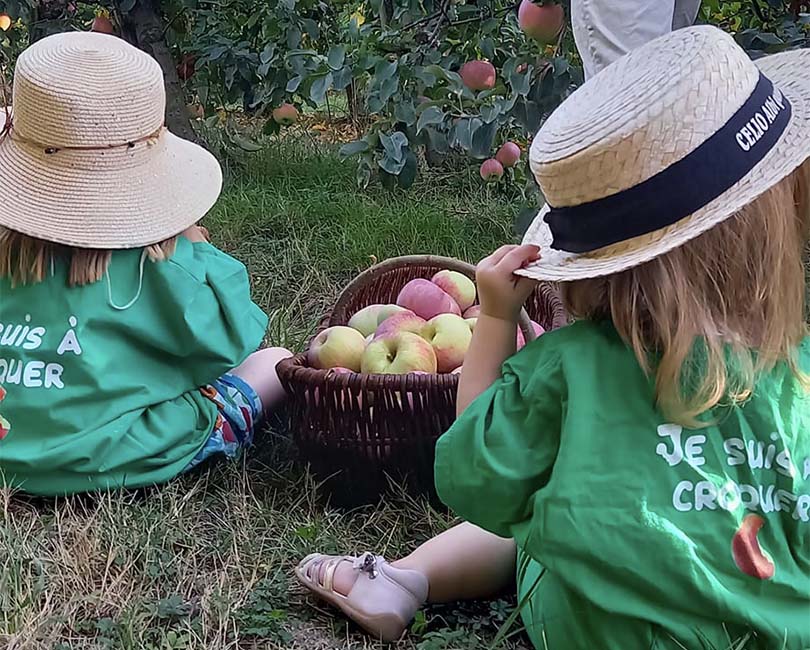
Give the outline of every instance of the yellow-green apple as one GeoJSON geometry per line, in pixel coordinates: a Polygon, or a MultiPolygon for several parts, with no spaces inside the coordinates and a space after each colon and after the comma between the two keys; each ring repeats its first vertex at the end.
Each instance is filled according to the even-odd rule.
{"type": "Polygon", "coordinates": [[[448,373],[463,363],[465,355],[469,347],[472,335],[469,324],[462,317],[452,314],[441,314],[429,320],[423,332],[423,336],[431,345],[436,356],[438,373],[448,373]]]}
{"type": "Polygon", "coordinates": [[[383,321],[376,330],[373,336],[374,339],[395,334],[399,332],[410,332],[421,336],[427,321],[408,310],[403,310],[401,313],[397,313],[383,321]]]}
{"type": "Polygon", "coordinates": [[[361,365],[360,361],[366,346],[365,337],[355,329],[345,326],[335,326],[326,329],[319,333],[312,342],[308,352],[307,359],[310,366],[317,369],[346,368],[352,371],[359,372],[361,365]]]}
{"type": "Polygon", "coordinates": [[[396,334],[376,339],[368,346],[362,356],[361,367],[362,372],[372,374],[404,374],[420,371],[431,373],[436,373],[437,364],[436,356],[431,345],[419,336],[409,332],[401,332],[396,334]]]}
{"type": "Polygon", "coordinates": [[[478,318],[465,318],[465,321],[469,327],[471,332],[474,332],[477,322],[478,318]]]}
{"type": "Polygon", "coordinates": [[[439,314],[446,313],[461,315],[460,307],[450,295],[431,281],[424,279],[415,279],[406,284],[400,292],[396,301],[397,305],[406,308],[422,318],[428,320],[439,314]]]}
{"type": "Polygon", "coordinates": [[[348,322],[348,326],[357,330],[366,337],[374,333],[380,324],[394,314],[407,311],[403,308],[397,305],[389,304],[374,304],[363,308],[354,314],[348,322]]]}
{"type": "Polygon", "coordinates": [[[443,270],[433,276],[432,282],[438,286],[451,296],[456,302],[462,311],[469,309],[474,304],[476,297],[476,288],[474,283],[470,278],[463,274],[456,271],[448,270],[443,270]]]}
{"type": "Polygon", "coordinates": [[[463,312],[463,317],[466,319],[474,318],[478,318],[480,314],[481,309],[481,305],[474,305],[463,312]]]}

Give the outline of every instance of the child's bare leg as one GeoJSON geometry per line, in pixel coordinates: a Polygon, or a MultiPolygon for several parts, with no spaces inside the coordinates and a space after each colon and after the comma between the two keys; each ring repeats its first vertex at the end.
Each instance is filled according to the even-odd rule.
{"type": "Polygon", "coordinates": [[[284,399],[284,391],[279,380],[276,370],[276,365],[282,360],[292,356],[291,352],[283,348],[266,348],[258,351],[249,356],[241,365],[234,369],[231,373],[242,379],[254,389],[261,400],[263,408],[268,411],[284,399]]]}
{"type": "MultiPolygon", "coordinates": [[[[484,598],[496,595],[506,589],[515,580],[516,558],[516,548],[514,540],[500,538],[469,523],[463,523],[427,541],[408,556],[391,564],[396,568],[419,571],[427,578],[429,585],[429,602],[448,602],[484,598]]],[[[337,592],[346,595],[351,589],[358,575],[349,563],[343,563],[337,566],[334,579],[334,587],[337,592]]]]}
{"type": "Polygon", "coordinates": [[[419,571],[429,579],[429,601],[434,603],[485,598],[496,595],[508,588],[515,581],[516,561],[516,546],[514,540],[500,538],[469,523],[463,523],[427,541],[408,556],[393,563],[394,567],[419,571]]]}

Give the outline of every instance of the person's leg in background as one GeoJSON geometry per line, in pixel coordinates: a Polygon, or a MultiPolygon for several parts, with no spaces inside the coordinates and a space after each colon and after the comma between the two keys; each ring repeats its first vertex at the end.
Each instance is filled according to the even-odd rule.
{"type": "Polygon", "coordinates": [[[675,3],[673,21],[673,30],[679,29],[692,26],[696,21],[701,5],[701,0],[676,0],[675,3]]]}
{"type": "Polygon", "coordinates": [[[656,38],[677,29],[693,24],[700,6],[700,0],[571,0],[571,16],[575,41],[583,63],[586,80],[622,56],[656,38]]]}

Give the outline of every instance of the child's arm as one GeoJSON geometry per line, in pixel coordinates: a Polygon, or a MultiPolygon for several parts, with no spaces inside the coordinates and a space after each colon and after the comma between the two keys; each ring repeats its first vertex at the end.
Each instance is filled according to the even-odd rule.
{"type": "Polygon", "coordinates": [[[457,415],[462,414],[469,404],[500,377],[502,363],[516,352],[516,329],[520,310],[536,284],[530,280],[514,275],[515,271],[538,259],[539,249],[535,246],[504,246],[480,263],[476,273],[481,309],[469,350],[465,358],[458,391],[457,415]]]}

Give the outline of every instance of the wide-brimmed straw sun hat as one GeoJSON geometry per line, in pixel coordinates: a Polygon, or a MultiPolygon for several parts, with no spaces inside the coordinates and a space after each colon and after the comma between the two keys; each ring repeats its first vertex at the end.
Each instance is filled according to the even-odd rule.
{"type": "Polygon", "coordinates": [[[162,71],[154,59],[117,37],[93,33],[65,33],[43,39],[24,51],[16,66],[13,91],[13,114],[0,135],[0,185],[4,189],[0,209],[0,226],[43,240],[80,248],[109,249],[133,248],[151,245],[176,235],[199,220],[213,205],[221,192],[222,176],[218,161],[201,147],[170,134],[164,127],[166,102],[162,71]]]}
{"type": "Polygon", "coordinates": [[[729,35],[713,27],[702,26],[677,31],[653,41],[612,64],[578,89],[550,116],[531,143],[530,164],[547,202],[525,235],[524,242],[540,246],[541,258],[519,274],[540,280],[567,281],[607,275],[637,266],[688,242],[728,218],[790,174],[810,156],[810,50],[799,50],[766,57],[754,63],[729,35]]]}

